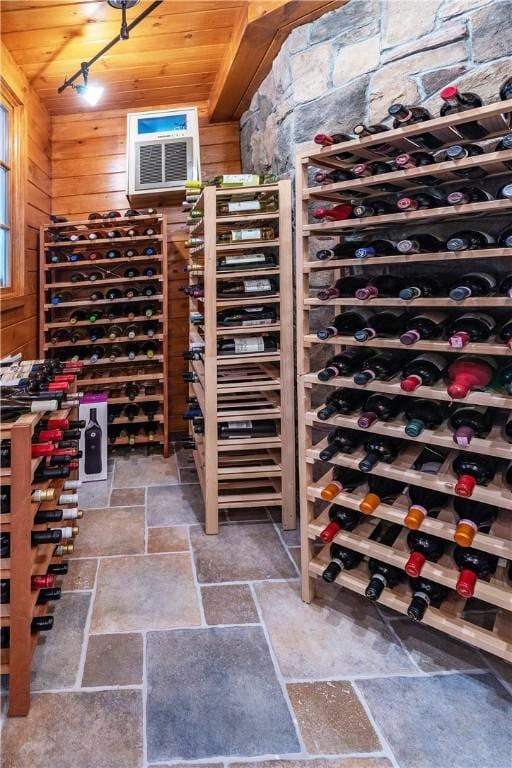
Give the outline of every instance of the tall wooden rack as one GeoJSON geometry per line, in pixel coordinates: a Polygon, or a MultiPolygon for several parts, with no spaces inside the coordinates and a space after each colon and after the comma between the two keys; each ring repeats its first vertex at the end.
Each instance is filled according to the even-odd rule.
{"type": "MultiPolygon", "coordinates": [[[[381,237],[391,229],[401,232],[401,238],[420,231],[431,231],[447,221],[455,230],[484,228],[503,229],[508,223],[504,216],[496,227],[474,217],[500,216],[512,213],[512,202],[506,199],[325,223],[308,223],[309,204],[322,201],[341,203],[354,197],[354,191],[366,194],[365,201],[390,195],[376,189],[384,181],[394,186],[396,191],[429,190],[419,183],[423,174],[439,177],[439,186],[454,183],[461,187],[480,183],[457,175],[455,171],[477,166],[502,179],[497,186],[506,183],[512,151],[486,151],[486,154],[342,182],[319,185],[310,184],[312,170],[344,168],[350,165],[335,156],[348,151],[365,160],[387,160],[376,148],[383,142],[394,145],[399,153],[422,149],[413,143],[415,135],[427,131],[441,139],[444,145],[470,143],[453,132],[458,125],[475,119],[490,132],[484,142],[509,132],[510,103],[500,103],[320,149],[313,145],[297,157],[296,178],[297,218],[296,223],[299,474],[302,554],[302,594],[305,602],[314,600],[315,582],[330,560],[328,544],[319,549],[318,536],[329,521],[327,503],[321,500],[321,490],[329,479],[333,465],[357,468],[362,453],[338,454],[327,465],[319,461],[320,450],[327,444],[320,427],[359,429],[356,415],[331,417],[327,422],[319,420],[316,413],[330,387],[357,387],[351,377],[336,377],[325,383],[318,380],[319,356],[327,357],[359,344],[353,338],[338,336],[322,342],[316,335],[314,312],[317,307],[332,307],[332,314],[342,312],[344,307],[388,307],[477,308],[512,307],[510,297],[493,296],[456,302],[448,298],[424,298],[408,302],[395,298],[378,298],[365,302],[343,297],[320,302],[310,284],[311,277],[325,269],[331,283],[348,273],[366,274],[369,268],[396,273],[407,264],[452,266],[460,273],[476,268],[475,258],[498,268],[502,258],[512,256],[512,248],[493,247],[479,251],[428,253],[383,256],[371,259],[314,260],[315,249],[332,246],[313,238],[340,238],[360,232],[381,237]]],[[[512,559],[512,492],[497,476],[491,484],[476,487],[472,498],[499,507],[498,517],[489,534],[476,533],[473,547],[499,556],[497,572],[489,581],[477,581],[474,596],[487,604],[486,621],[481,623],[470,610],[471,606],[453,590],[439,608],[429,607],[422,622],[512,662],[512,590],[506,574],[506,561],[512,559]]],[[[409,438],[404,431],[404,423],[399,417],[387,422],[376,421],[366,432],[398,437],[409,441],[393,464],[377,464],[373,473],[454,495],[455,479],[450,469],[454,451],[450,450],[438,475],[429,475],[410,468],[425,445],[455,449],[452,435],[444,424],[438,430],[426,430],[417,438],[409,438]]],[[[352,532],[340,531],[333,540],[365,555],[403,568],[408,558],[405,527],[392,547],[368,539],[380,519],[403,525],[408,505],[403,494],[392,505],[382,504],[352,532]]],[[[497,460],[510,459],[512,452],[501,431],[504,414],[487,439],[472,439],[468,451],[495,456],[497,460]]],[[[421,575],[454,590],[459,574],[448,549],[438,563],[426,562],[421,575]]],[[[452,542],[455,527],[450,509],[443,509],[437,518],[425,517],[421,529],[452,542]]],[[[460,404],[483,405],[510,411],[512,399],[502,391],[471,392],[460,404]]],[[[370,577],[366,559],[353,570],[342,571],[336,582],[362,595],[370,577]]],[[[378,602],[405,615],[411,596],[405,583],[383,592],[378,602]]],[[[462,353],[511,356],[505,344],[492,340],[488,343],[469,343],[462,353]]],[[[375,392],[405,395],[396,378],[387,382],[373,381],[364,386],[368,393],[375,392]]],[[[413,396],[438,400],[450,400],[444,384],[422,386],[413,396]]],[[[341,492],[332,502],[357,511],[365,490],[358,489],[351,493],[341,492]]],[[[446,341],[420,341],[411,348],[416,353],[426,350],[456,354],[446,341]]],[[[379,348],[402,348],[397,339],[374,338],[364,344],[379,348]]]]}
{"type": "MultiPolygon", "coordinates": [[[[293,334],[293,290],[291,236],[291,184],[285,180],[273,185],[230,188],[206,187],[194,209],[203,211],[203,217],[191,229],[191,236],[201,236],[205,244],[190,250],[191,266],[200,269],[204,286],[204,299],[190,299],[191,311],[201,311],[205,318],[202,326],[191,325],[190,342],[205,343],[203,360],[190,361],[190,368],[199,380],[190,384],[190,394],[197,398],[204,416],[204,436],[194,435],[196,441],[195,460],[205,500],[205,531],[212,534],[218,533],[219,510],[261,507],[281,507],[284,529],[296,528],[294,399],[293,334]],[[278,311],[278,321],[272,325],[248,327],[217,327],[217,312],[228,308],[272,304],[278,311]],[[266,297],[222,299],[217,296],[217,282],[237,279],[278,278],[280,293],[266,297]],[[249,336],[270,333],[279,337],[278,351],[224,356],[217,355],[217,341],[223,337],[249,336]],[[239,439],[218,439],[218,423],[272,418],[278,422],[278,433],[276,437],[239,439]],[[267,252],[269,248],[278,255],[278,264],[270,269],[217,271],[217,259],[227,253],[267,252]],[[278,199],[278,210],[270,213],[247,213],[230,216],[217,216],[217,206],[220,201],[261,195],[275,195],[278,199]],[[230,226],[234,228],[270,225],[279,229],[276,239],[217,244],[217,232],[230,226]]],[[[192,270],[189,282],[196,283],[199,277],[192,270]]]]}
{"type": "MultiPolygon", "coordinates": [[[[59,348],[81,350],[95,344],[108,347],[129,342],[156,341],[160,350],[150,359],[140,353],[133,361],[124,355],[111,362],[107,356],[93,363],[84,357],[84,372],[80,381],[81,390],[109,391],[109,405],[129,404],[130,400],[121,390],[128,383],[134,383],[142,389],[135,403],[153,401],[161,404],[153,420],[158,423],[154,443],[161,444],[164,456],[169,455],[168,378],[168,310],[167,250],[167,223],[165,214],[155,214],[82,221],[73,221],[42,226],[40,236],[40,353],[47,357],[56,356],[59,348]],[[58,329],[71,327],[66,315],[76,309],[97,308],[104,311],[113,306],[152,304],[158,309],[149,319],[145,316],[102,318],[96,325],[124,325],[149,321],[159,325],[159,331],[150,338],[144,334],[129,338],[123,336],[113,339],[103,337],[94,342],[85,339],[72,344],[65,342],[51,343],[51,334],[58,329]],[[92,302],[87,296],[93,289],[106,290],[113,288],[125,289],[132,284],[157,286],[157,293],[151,297],[137,296],[133,298],[103,299],[92,302]],[[52,231],[75,233],[87,236],[90,229],[105,236],[89,240],[51,242],[52,231]],[[125,278],[122,272],[129,267],[153,267],[157,271],[154,277],[139,276],[133,279],[125,278]],[[104,276],[101,280],[73,282],[67,276],[84,270],[88,273],[101,271],[104,276]],[[83,260],[52,263],[50,257],[51,252],[67,254],[77,252],[85,255],[83,260]],[[50,301],[51,296],[57,289],[73,293],[73,300],[53,306],[50,301]],[[110,250],[124,251],[129,248],[136,250],[138,255],[129,257],[107,258],[103,255],[110,250]],[[129,236],[125,233],[131,228],[144,229],[150,225],[156,228],[157,234],[129,236]],[[118,230],[125,236],[113,238],[107,236],[108,230],[118,230]],[[145,256],[143,249],[152,245],[156,253],[145,256]],[[100,258],[88,259],[90,252],[101,252],[100,258]],[[146,387],[155,388],[149,393],[144,392],[146,387]]],[[[109,421],[109,426],[143,425],[149,419],[142,413],[130,421],[123,413],[109,421]]],[[[114,445],[145,444],[150,441],[145,434],[140,434],[131,439],[127,436],[117,436],[114,445]]],[[[74,327],[93,328],[92,324],[86,320],[75,323],[74,327]]]]}
{"type": "MultiPolygon", "coordinates": [[[[11,467],[0,469],[1,487],[10,489],[10,511],[0,515],[0,532],[10,534],[10,557],[0,559],[0,579],[10,580],[10,602],[0,605],[0,625],[10,629],[9,648],[3,648],[0,652],[0,673],[8,676],[9,692],[8,716],[25,716],[29,712],[32,659],[39,635],[31,633],[31,622],[34,616],[44,616],[52,603],[36,604],[38,591],[31,591],[31,576],[46,573],[49,564],[61,562],[61,556],[54,556],[55,544],[41,544],[35,547],[31,547],[31,532],[69,524],[65,521],[53,524],[34,524],[34,517],[38,511],[54,509],[65,481],[60,479],[34,483],[34,473],[43,459],[31,459],[32,440],[37,425],[44,413],[24,415],[12,423],[2,423],[0,430],[0,439],[11,440],[11,467]],[[32,502],[32,491],[53,488],[55,492],[54,501],[32,502]]],[[[76,409],[63,409],[46,415],[56,418],[77,418],[76,409]]],[[[76,472],[72,471],[68,479],[76,479],[76,472]]]]}

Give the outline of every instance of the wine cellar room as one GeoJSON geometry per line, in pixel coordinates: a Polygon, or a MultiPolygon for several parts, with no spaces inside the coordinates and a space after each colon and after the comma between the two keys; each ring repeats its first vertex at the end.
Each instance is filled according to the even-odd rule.
{"type": "Polygon", "coordinates": [[[512,768],[512,0],[0,0],[0,476],[0,768],[440,768],[512,768]]]}

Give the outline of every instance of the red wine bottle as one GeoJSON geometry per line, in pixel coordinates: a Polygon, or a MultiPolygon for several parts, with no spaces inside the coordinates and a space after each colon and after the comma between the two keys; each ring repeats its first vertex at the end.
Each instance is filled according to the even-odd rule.
{"type": "MultiPolygon", "coordinates": [[[[396,170],[406,170],[411,168],[434,164],[436,163],[435,156],[428,152],[414,152],[412,153],[402,153],[396,156],[393,164],[396,170]]],[[[442,182],[442,178],[437,177],[429,174],[415,177],[414,183],[430,186],[435,185],[442,182]]]]}
{"type": "Polygon", "coordinates": [[[330,543],[340,530],[353,531],[362,520],[362,515],[355,510],[345,508],[334,503],[329,509],[329,523],[318,536],[324,543],[330,543]]]}
{"type": "Polygon", "coordinates": [[[317,294],[317,298],[322,301],[340,297],[349,298],[354,296],[357,290],[365,288],[369,282],[368,278],[353,276],[349,276],[337,280],[334,286],[320,290],[317,294]]]}
{"type": "Polygon", "coordinates": [[[466,313],[455,320],[449,325],[447,331],[449,338],[449,343],[452,348],[458,349],[462,348],[471,342],[481,342],[488,341],[491,336],[495,334],[496,330],[496,322],[492,316],[482,313],[466,313]]]}
{"type": "Polygon", "coordinates": [[[366,454],[363,459],[359,462],[359,468],[362,472],[369,473],[380,461],[388,464],[393,462],[402,446],[404,441],[394,438],[389,438],[378,435],[374,435],[365,441],[364,448],[366,454]]]}
{"type": "MultiPolygon", "coordinates": [[[[433,119],[427,109],[420,107],[407,107],[399,103],[395,103],[388,108],[388,112],[393,118],[393,128],[399,128],[433,119]]],[[[411,137],[412,141],[421,146],[427,149],[435,149],[439,148],[443,145],[443,141],[433,134],[428,132],[412,135],[411,137]]]]}
{"type": "Polygon", "coordinates": [[[404,326],[408,313],[398,309],[388,309],[369,316],[369,322],[358,329],[355,329],[354,338],[361,343],[377,337],[396,337],[404,326]]]}
{"type": "Polygon", "coordinates": [[[366,478],[364,474],[354,469],[339,466],[335,466],[333,470],[332,477],[328,484],[322,489],[321,494],[322,499],[326,501],[332,501],[342,491],[350,493],[358,487],[366,482],[366,478]]]}
{"type": "Polygon", "coordinates": [[[435,490],[418,486],[409,485],[408,491],[409,495],[410,503],[407,513],[404,519],[404,525],[411,530],[416,530],[420,528],[425,517],[429,517],[436,518],[448,499],[447,495],[435,490]]]}
{"type": "Polygon", "coordinates": [[[334,169],[328,172],[326,171],[320,171],[314,174],[314,181],[321,184],[327,184],[341,182],[354,179],[355,177],[351,171],[347,169],[334,169]]]}
{"type": "Polygon", "coordinates": [[[351,218],[353,213],[353,206],[350,204],[340,204],[328,209],[323,207],[315,209],[312,213],[313,218],[323,220],[328,222],[341,221],[351,218]]]}
{"type": "Polygon", "coordinates": [[[370,515],[374,513],[377,508],[381,503],[391,505],[400,496],[406,485],[398,481],[370,474],[367,478],[363,473],[363,478],[367,479],[369,491],[360,503],[359,508],[360,512],[366,515],[370,515]]]}
{"type": "Polygon", "coordinates": [[[359,371],[354,375],[353,380],[356,385],[365,385],[371,381],[386,381],[392,379],[402,368],[409,358],[406,352],[399,351],[384,351],[364,361],[359,371]]]}
{"type": "Polygon", "coordinates": [[[323,421],[328,419],[337,414],[348,415],[359,409],[362,405],[366,398],[366,392],[362,392],[355,389],[342,388],[334,391],[326,397],[325,404],[317,413],[317,417],[323,421]]]}
{"type": "MultiPolygon", "coordinates": [[[[402,569],[380,560],[374,558],[370,558],[368,564],[370,579],[365,590],[365,596],[373,602],[377,601],[385,588],[393,588],[405,579],[405,574],[402,569]]],[[[402,527],[399,525],[390,525],[385,531],[377,540],[381,544],[385,546],[392,546],[400,534],[402,527]]]]}
{"type": "Polygon", "coordinates": [[[449,238],[446,243],[446,250],[457,252],[467,250],[479,250],[488,248],[493,246],[495,242],[494,238],[490,235],[481,232],[469,230],[465,230],[456,233],[449,238]]]}
{"type": "Polygon", "coordinates": [[[334,457],[337,453],[343,453],[352,454],[361,444],[364,436],[359,432],[342,428],[338,428],[329,433],[327,438],[328,444],[319,454],[319,458],[323,461],[328,461],[334,457]]]}
{"type": "Polygon", "coordinates": [[[427,340],[440,338],[443,334],[445,329],[446,315],[441,312],[431,311],[427,313],[416,315],[406,321],[402,330],[405,331],[399,336],[400,343],[409,346],[414,344],[420,340],[427,340]]]}
{"type": "Polygon", "coordinates": [[[473,597],[476,584],[478,580],[487,580],[495,573],[498,563],[498,557],[494,555],[471,548],[456,546],[453,553],[453,558],[460,572],[456,586],[456,590],[458,594],[467,599],[473,597]]]}
{"type": "Polygon", "coordinates": [[[483,503],[467,499],[455,498],[453,502],[453,508],[456,520],[458,521],[454,537],[455,542],[462,547],[470,547],[477,532],[485,533],[489,532],[493,523],[496,519],[498,512],[497,508],[483,503]]]}
{"type": "Polygon", "coordinates": [[[350,570],[356,567],[361,561],[364,555],[337,544],[331,544],[330,553],[331,561],[322,574],[323,580],[329,583],[333,583],[339,574],[344,570],[350,570]]]}
{"type": "Polygon", "coordinates": [[[364,327],[373,314],[369,309],[358,309],[350,310],[336,316],[330,325],[317,331],[318,338],[323,340],[340,335],[344,335],[358,331],[364,327]]]}
{"type": "Polygon", "coordinates": [[[398,395],[394,396],[376,393],[371,395],[367,399],[363,406],[361,414],[358,419],[357,424],[360,428],[365,429],[369,428],[377,421],[388,421],[399,413],[402,409],[406,399],[398,395]]]}
{"type": "Polygon", "coordinates": [[[454,429],[453,440],[460,447],[467,448],[474,437],[481,438],[487,437],[494,424],[495,410],[481,406],[462,406],[456,408],[451,414],[447,424],[454,429]]]}
{"type": "Polygon", "coordinates": [[[434,400],[424,399],[417,399],[409,400],[408,398],[403,408],[406,424],[404,430],[409,437],[417,437],[426,429],[437,429],[442,423],[448,414],[449,410],[448,404],[434,400]]]}
{"type": "Polygon", "coordinates": [[[449,592],[448,588],[427,579],[421,577],[419,578],[410,580],[410,584],[413,596],[407,610],[407,614],[414,622],[421,622],[430,603],[435,607],[439,607],[443,601],[448,596],[449,592]]]}
{"type": "Polygon", "coordinates": [[[370,285],[366,280],[366,285],[356,290],[354,296],[360,300],[366,300],[379,297],[398,297],[399,291],[404,287],[405,277],[397,275],[379,275],[371,280],[370,285]]]}
{"type": "Polygon", "coordinates": [[[404,365],[401,375],[402,379],[400,386],[403,391],[410,392],[415,391],[418,387],[423,385],[430,386],[440,380],[447,366],[448,362],[447,358],[434,353],[427,353],[419,356],[404,365]]]}
{"type": "Polygon", "coordinates": [[[396,202],[396,206],[399,211],[413,211],[430,209],[446,205],[447,199],[444,193],[440,193],[436,195],[419,192],[413,195],[407,196],[400,196],[396,202]]]}
{"type": "Polygon", "coordinates": [[[457,477],[457,481],[454,489],[456,494],[466,498],[471,496],[476,485],[486,485],[494,478],[496,470],[496,463],[494,458],[480,454],[473,454],[465,452],[456,456],[452,464],[453,471],[457,477]]]}
{"type": "Polygon", "coordinates": [[[405,572],[411,577],[415,578],[419,576],[426,561],[437,562],[445,551],[447,543],[444,539],[433,536],[420,530],[411,530],[407,537],[407,544],[411,553],[404,567],[405,572]]]}
{"type": "MultiPolygon", "coordinates": [[[[482,106],[482,100],[477,94],[468,92],[462,94],[456,86],[448,86],[439,93],[444,102],[439,114],[443,117],[447,115],[474,109],[482,106]]],[[[455,129],[463,138],[472,140],[485,138],[488,134],[487,130],[482,124],[475,120],[456,124],[455,129]]]]}
{"type": "Polygon", "coordinates": [[[332,357],[328,362],[325,368],[319,371],[317,375],[319,380],[325,382],[337,376],[347,376],[359,369],[367,360],[373,356],[373,351],[369,349],[348,348],[345,352],[339,354],[332,357]]]}
{"type": "Polygon", "coordinates": [[[353,166],[352,171],[357,178],[368,177],[388,173],[392,171],[393,169],[391,165],[382,161],[375,161],[373,162],[362,162],[353,166]]]}
{"type": "Polygon", "coordinates": [[[463,355],[452,363],[447,367],[447,372],[450,383],[447,389],[448,393],[452,399],[461,399],[467,396],[469,392],[475,389],[483,390],[487,387],[494,375],[497,368],[495,361],[491,358],[481,356],[477,357],[473,357],[469,355],[463,355]]]}

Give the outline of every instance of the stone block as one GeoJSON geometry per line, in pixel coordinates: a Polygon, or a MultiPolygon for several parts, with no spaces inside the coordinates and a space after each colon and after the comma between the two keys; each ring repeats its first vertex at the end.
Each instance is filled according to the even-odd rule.
{"type": "Polygon", "coordinates": [[[376,69],[379,63],[380,55],[380,40],[379,36],[375,36],[370,39],[350,45],[342,47],[339,51],[335,61],[333,73],[333,82],[335,86],[339,85],[376,69]]]}
{"type": "Polygon", "coordinates": [[[295,28],[288,37],[288,49],[290,54],[303,50],[309,45],[309,37],[310,25],[305,23],[305,25],[295,28]]]}
{"type": "Polygon", "coordinates": [[[474,12],[471,16],[471,24],[473,43],[473,54],[475,62],[485,62],[512,54],[512,9],[510,0],[498,0],[474,12]]]}
{"type": "Polygon", "coordinates": [[[383,48],[390,48],[408,40],[416,39],[432,31],[435,25],[436,14],[443,0],[409,0],[405,8],[403,3],[392,0],[384,3],[383,42],[383,48]]]}
{"type": "Polygon", "coordinates": [[[334,89],[315,101],[314,105],[308,104],[298,107],[294,113],[294,139],[296,143],[305,142],[310,142],[319,129],[326,132],[337,130],[344,131],[350,131],[354,124],[354,116],[364,116],[366,109],[366,96],[369,79],[368,75],[364,75],[343,87],[334,89]]]}
{"type": "MultiPolygon", "coordinates": [[[[468,34],[467,26],[464,20],[450,26],[445,26],[438,30],[422,37],[414,39],[404,44],[382,53],[382,62],[385,63],[409,57],[422,52],[436,49],[466,38],[468,34]]],[[[404,16],[408,19],[408,13],[404,16]]]]}
{"type": "Polygon", "coordinates": [[[439,11],[438,17],[441,21],[450,18],[463,14],[495,1],[493,0],[446,0],[439,11]]]}
{"type": "Polygon", "coordinates": [[[351,34],[356,35],[359,28],[366,27],[368,36],[377,34],[379,30],[380,12],[380,5],[379,0],[352,0],[343,6],[321,17],[310,25],[309,40],[311,44],[334,38],[338,34],[346,34],[348,43],[351,34]]]}
{"type": "Polygon", "coordinates": [[[293,90],[295,102],[300,104],[314,100],[326,93],[331,84],[332,50],[330,44],[324,43],[294,55],[291,60],[291,73],[293,84],[293,90]]]}
{"type": "Polygon", "coordinates": [[[421,84],[427,98],[435,94],[437,95],[444,87],[450,84],[467,71],[466,67],[463,64],[450,67],[443,68],[427,73],[421,77],[421,84]]]}

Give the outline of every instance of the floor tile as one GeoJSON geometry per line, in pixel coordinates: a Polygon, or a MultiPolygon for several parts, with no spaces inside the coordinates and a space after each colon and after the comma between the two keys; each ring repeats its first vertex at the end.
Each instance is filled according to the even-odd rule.
{"type": "Polygon", "coordinates": [[[2,747],[4,758],[1,768],[48,768],[53,765],[62,768],[136,768],[142,767],[142,696],[140,691],[118,690],[114,691],[42,694],[32,697],[30,713],[26,718],[10,718],[4,726],[2,747]]]}
{"type": "MultiPolygon", "coordinates": [[[[229,768],[392,768],[391,762],[385,758],[375,758],[365,757],[361,758],[353,757],[348,758],[323,758],[312,761],[304,760],[279,760],[257,761],[249,763],[238,762],[234,763],[230,763],[229,768]]],[[[166,768],[163,765],[159,768],[166,768]]]]}
{"type": "Polygon", "coordinates": [[[223,624],[235,624],[258,623],[259,619],[250,589],[247,585],[227,585],[223,586],[210,586],[201,588],[201,594],[206,621],[208,625],[223,624]]]}
{"type": "Polygon", "coordinates": [[[425,677],[401,677],[360,681],[356,684],[362,692],[378,725],[389,744],[401,768],[493,768],[509,768],[512,751],[512,719],[510,715],[512,698],[492,675],[455,674],[425,677]]]}
{"type": "Polygon", "coordinates": [[[485,669],[485,665],[477,652],[470,646],[434,629],[421,624],[414,623],[407,619],[393,622],[393,628],[419,668],[425,672],[432,672],[456,670],[462,671],[472,669],[485,669]]]}
{"type": "Polygon", "coordinates": [[[311,605],[302,602],[298,585],[291,583],[263,583],[255,585],[256,593],[282,673],[285,677],[295,679],[309,679],[398,672],[415,670],[402,648],[391,634],[373,606],[354,593],[329,585],[318,585],[318,595],[311,605]]]}
{"type": "Polygon", "coordinates": [[[79,560],[81,559],[68,559],[68,573],[62,578],[62,588],[68,591],[85,590],[89,590],[93,589],[95,580],[97,565],[97,560],[93,559],[79,560]]]}
{"type": "Polygon", "coordinates": [[[298,721],[303,740],[307,751],[313,754],[336,754],[379,751],[383,748],[360,702],[349,681],[331,682],[300,683],[287,686],[289,696],[298,721]]]}
{"type": "Polygon", "coordinates": [[[136,554],[144,552],[144,528],[145,524],[144,507],[117,507],[88,511],[80,525],[80,534],[76,540],[74,555],[79,557],[100,556],[123,554],[136,554]]]}
{"type": "Polygon", "coordinates": [[[172,552],[181,552],[189,550],[189,545],[188,530],[186,526],[170,526],[172,527],[148,528],[148,539],[147,550],[149,553],[172,552]]]}
{"type": "Polygon", "coordinates": [[[205,536],[200,526],[191,528],[191,540],[199,582],[243,581],[276,578],[293,578],[297,575],[272,525],[264,523],[236,523],[222,526],[218,536],[205,536]]]}
{"type": "Polygon", "coordinates": [[[185,484],[193,483],[196,484],[199,482],[199,478],[197,472],[195,468],[180,467],[179,470],[180,483],[185,484]]]}
{"type": "Polygon", "coordinates": [[[193,578],[189,553],[103,559],[100,563],[92,622],[92,632],[108,632],[146,630],[199,625],[200,621],[199,605],[193,578]]]}
{"type": "Polygon", "coordinates": [[[103,508],[108,506],[111,486],[111,478],[103,481],[84,482],[78,492],[80,507],[85,510],[92,509],[103,508]]]}
{"type": "Polygon", "coordinates": [[[37,646],[33,657],[31,690],[47,690],[72,687],[75,683],[78,671],[84,631],[91,597],[90,593],[70,593],[63,594],[60,600],[55,603],[54,616],[54,626],[50,633],[40,633],[37,646]]]}
{"type": "Polygon", "coordinates": [[[147,457],[137,456],[122,460],[116,459],[113,481],[113,489],[122,489],[140,487],[142,483],[146,486],[177,484],[179,481],[176,461],[174,457],[165,458],[157,455],[147,457]]]}
{"type": "Polygon", "coordinates": [[[112,507],[119,506],[139,506],[145,504],[145,490],[144,486],[139,488],[120,488],[111,490],[110,501],[108,506],[112,507]]]}
{"type": "Polygon", "coordinates": [[[508,689],[512,695],[512,664],[508,663],[493,655],[484,653],[482,654],[491,670],[508,689]]]}
{"type": "Polygon", "coordinates": [[[147,640],[148,683],[147,718],[148,761],[209,758],[218,755],[250,755],[299,752],[300,748],[290,714],[276,676],[262,629],[258,627],[235,627],[149,633],[147,640]]]}
{"type": "MultiPolygon", "coordinates": [[[[199,763],[189,762],[186,763],[186,768],[220,768],[224,768],[224,763],[221,761],[217,762],[203,762],[199,763]]],[[[185,768],[183,763],[160,763],[148,765],[148,768],[185,768]]]]}
{"type": "Polygon", "coordinates": [[[143,636],[139,634],[121,633],[123,634],[99,635],[91,635],[89,639],[82,683],[82,687],[95,687],[117,685],[133,685],[142,683],[143,661],[143,636]]]}
{"type": "Polygon", "coordinates": [[[301,560],[301,548],[299,547],[290,547],[289,549],[289,553],[293,560],[300,574],[301,560]]]}
{"type": "Polygon", "coordinates": [[[179,468],[191,468],[195,467],[195,463],[193,455],[193,451],[189,449],[185,449],[180,445],[176,445],[174,451],[174,455],[176,459],[179,468]]]}
{"type": "Polygon", "coordinates": [[[194,524],[200,522],[204,519],[204,504],[201,489],[199,485],[188,484],[190,485],[171,486],[167,487],[163,486],[152,487],[147,489],[147,520],[149,526],[160,526],[182,524],[194,524]]]}

